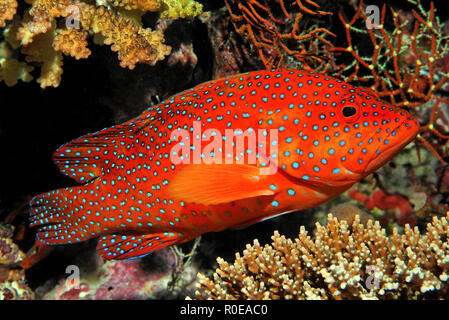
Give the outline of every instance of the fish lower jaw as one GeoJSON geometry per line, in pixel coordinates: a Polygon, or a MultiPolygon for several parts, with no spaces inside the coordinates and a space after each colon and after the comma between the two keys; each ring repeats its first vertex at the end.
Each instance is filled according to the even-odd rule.
{"type": "Polygon", "coordinates": [[[419,126],[412,124],[412,119],[408,118],[400,123],[387,137],[384,137],[382,141],[385,142],[391,140],[389,146],[385,146],[378,149],[379,154],[376,153],[374,157],[369,161],[363,172],[367,175],[375,171],[384,165],[392,158],[398,153],[406,146],[414,140],[419,131],[419,126]],[[407,127],[406,123],[410,124],[407,127]]]}
{"type": "Polygon", "coordinates": [[[392,158],[398,153],[414,139],[405,139],[404,141],[396,145],[386,149],[382,150],[379,155],[370,161],[367,166],[365,171],[369,174],[376,171],[378,169],[384,165],[392,158]]]}

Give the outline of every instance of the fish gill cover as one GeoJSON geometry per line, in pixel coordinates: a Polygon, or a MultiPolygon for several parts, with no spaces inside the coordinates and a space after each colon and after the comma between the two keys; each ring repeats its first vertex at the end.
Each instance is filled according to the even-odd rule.
{"type": "Polygon", "coordinates": [[[438,2],[412,0],[372,4],[365,1],[296,1],[226,0],[222,3],[203,1],[9,1],[0,1],[0,25],[3,29],[0,51],[1,106],[0,131],[8,165],[0,195],[0,216],[13,231],[2,237],[2,252],[18,252],[1,260],[0,291],[5,298],[86,299],[133,299],[190,297],[225,299],[320,299],[397,298],[418,299],[447,297],[448,233],[446,220],[448,188],[448,30],[438,2]],[[221,257],[213,281],[204,276],[212,273],[217,255],[228,259],[254,238],[258,238],[231,267],[221,257]],[[249,253],[263,250],[258,241],[268,242],[275,229],[290,237],[302,228],[295,247],[276,231],[274,247],[265,246],[263,255],[249,253]],[[336,256],[326,257],[322,247],[331,247],[336,256]],[[375,276],[377,286],[367,288],[367,278],[375,276]],[[359,243],[352,251],[344,242],[359,243]],[[118,56],[105,49],[106,43],[118,56]]]}

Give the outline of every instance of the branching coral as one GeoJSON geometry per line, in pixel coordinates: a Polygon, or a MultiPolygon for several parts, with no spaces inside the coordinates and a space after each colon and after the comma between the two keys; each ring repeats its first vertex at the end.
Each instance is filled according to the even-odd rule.
{"type": "MultiPolygon", "coordinates": [[[[393,104],[406,107],[417,108],[434,97],[436,92],[446,86],[449,80],[446,61],[449,56],[449,35],[444,31],[445,26],[436,14],[436,10],[432,1],[428,10],[423,7],[420,0],[408,0],[414,7],[410,13],[395,9],[384,4],[381,10],[378,24],[372,24],[370,28],[365,25],[370,19],[361,0],[357,11],[351,21],[346,21],[341,12],[339,17],[346,31],[347,46],[330,48],[337,55],[337,61],[341,61],[349,55],[351,63],[342,63],[336,75],[347,81],[370,87],[374,90],[383,98],[388,100],[393,104]],[[338,56],[340,52],[344,56],[338,56]]],[[[449,131],[445,134],[438,130],[435,122],[439,107],[446,102],[439,98],[434,105],[429,123],[422,123],[422,129],[418,139],[442,162],[441,149],[435,146],[442,145],[449,140],[449,131]]]]}
{"type": "Polygon", "coordinates": [[[361,1],[355,15],[348,23],[340,12],[339,17],[346,30],[347,47],[335,47],[331,50],[338,52],[345,52],[353,56],[352,63],[343,66],[338,75],[348,82],[356,81],[369,86],[382,97],[390,100],[392,104],[403,106],[418,106],[429,100],[434,92],[442,87],[449,80],[449,74],[438,68],[436,63],[438,59],[443,59],[445,55],[449,53],[448,41],[449,37],[444,35],[443,30],[444,26],[439,20],[432,2],[428,11],[423,8],[421,2],[409,1],[416,4],[411,17],[384,4],[380,14],[380,24],[366,28],[366,21],[370,20],[361,1]],[[363,34],[369,37],[368,42],[364,41],[355,42],[352,37],[363,34]],[[371,42],[372,48],[366,56],[362,52],[363,52],[371,42]],[[389,31],[385,25],[392,22],[393,28],[389,31]],[[355,26],[360,24],[360,28],[355,26]]]}
{"type": "MultiPolygon", "coordinates": [[[[27,62],[37,62],[42,64],[41,77],[37,80],[43,89],[48,86],[58,87],[62,72],[62,53],[80,59],[86,58],[92,53],[87,47],[87,39],[90,34],[100,35],[103,43],[111,46],[112,51],[118,52],[121,67],[133,69],[137,63],[145,63],[152,66],[166,57],[171,51],[171,47],[164,44],[163,30],[153,30],[141,26],[140,17],[147,11],[159,11],[162,18],[192,18],[202,12],[202,5],[194,1],[188,0],[115,0],[110,3],[97,1],[95,5],[88,1],[84,2],[73,0],[34,0],[31,7],[24,15],[22,20],[17,16],[4,31],[5,42],[3,44],[9,54],[0,54],[0,81],[4,80],[8,85],[14,85],[18,78],[29,82],[31,69],[27,68],[24,62],[19,62],[13,53],[22,45],[21,52],[25,54],[27,62]]],[[[12,20],[16,12],[17,2],[9,0],[1,0],[0,5],[0,27],[4,27],[7,20],[12,20]]]]}
{"type": "MultiPolygon", "coordinates": [[[[432,152],[441,163],[446,164],[442,156],[446,156],[449,154],[448,150],[449,136],[449,117],[448,113],[449,99],[444,99],[438,96],[433,96],[426,104],[431,104],[430,116],[425,124],[421,124],[421,131],[417,138],[428,150],[432,152]]],[[[422,113],[419,109],[418,113],[422,113]]],[[[419,108],[422,108],[424,105],[419,108]]]]}
{"type": "Polygon", "coordinates": [[[305,23],[304,16],[327,16],[332,14],[321,10],[319,5],[310,0],[297,0],[291,5],[282,0],[275,1],[263,0],[225,0],[229,12],[233,20],[234,25],[238,33],[249,40],[256,48],[260,57],[266,68],[271,68],[283,66],[289,56],[297,60],[303,69],[317,71],[326,61],[324,45],[332,46],[330,42],[325,37],[329,35],[335,36],[329,30],[305,23]]]}
{"type": "MultiPolygon", "coordinates": [[[[369,87],[394,105],[418,109],[439,91],[448,89],[449,36],[445,24],[440,21],[433,3],[426,9],[419,0],[407,0],[413,9],[409,12],[395,9],[393,5],[385,4],[380,8],[377,23],[361,0],[352,19],[348,20],[344,18],[346,9],[350,9],[347,3],[338,15],[340,24],[325,23],[332,13],[322,10],[318,3],[308,0],[299,0],[289,3],[282,0],[226,0],[227,7],[237,32],[253,44],[266,68],[286,66],[327,73],[359,86],[369,87]],[[327,37],[342,30],[332,27],[339,24],[345,32],[333,37],[327,37]]],[[[449,141],[449,131],[441,131],[436,124],[443,102],[438,101],[432,112],[431,122],[421,122],[423,129],[417,139],[443,163],[447,153],[440,147],[449,141]]]]}
{"type": "Polygon", "coordinates": [[[404,299],[449,298],[449,212],[445,218],[434,217],[432,223],[427,224],[427,232],[421,235],[417,227],[413,229],[407,225],[402,236],[395,228],[389,237],[379,223],[369,219],[365,227],[357,216],[351,226],[344,220],[340,221],[329,214],[327,226],[322,226],[318,223],[314,237],[310,236],[302,226],[298,238],[294,240],[288,239],[276,232],[272,237],[273,243],[262,247],[256,239],[253,245],[248,245],[242,256],[237,252],[235,261],[232,265],[220,258],[217,259],[219,266],[213,276],[213,280],[199,273],[200,290],[196,292],[199,299],[389,299],[393,298],[404,299]]]}

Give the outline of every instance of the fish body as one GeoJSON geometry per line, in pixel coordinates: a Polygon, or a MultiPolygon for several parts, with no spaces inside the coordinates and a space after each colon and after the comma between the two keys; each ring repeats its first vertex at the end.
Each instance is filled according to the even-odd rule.
{"type": "Polygon", "coordinates": [[[355,87],[332,77],[294,70],[272,70],[246,73],[207,82],[173,96],[128,122],[84,136],[60,147],[54,154],[54,160],[61,172],[75,179],[81,185],[52,191],[36,196],[31,202],[31,226],[37,226],[37,240],[49,245],[74,243],[99,237],[97,251],[107,259],[126,259],[140,257],[160,248],[188,241],[204,233],[249,225],[285,213],[314,207],[334,197],[379,168],[416,137],[420,125],[408,112],[384,102],[372,91],[355,87]]]}

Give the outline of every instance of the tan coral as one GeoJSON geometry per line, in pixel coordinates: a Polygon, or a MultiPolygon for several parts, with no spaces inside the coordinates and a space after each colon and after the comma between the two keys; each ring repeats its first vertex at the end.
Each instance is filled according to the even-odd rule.
{"type": "Polygon", "coordinates": [[[34,0],[32,7],[25,16],[23,26],[19,29],[17,37],[21,41],[22,45],[27,45],[33,41],[34,36],[45,33],[50,29],[55,18],[60,17],[66,17],[69,13],[66,8],[75,2],[63,0],[54,0],[50,1],[46,0],[34,0]]]}
{"type": "Polygon", "coordinates": [[[43,89],[49,86],[57,87],[59,85],[63,71],[62,67],[63,61],[62,53],[54,51],[52,44],[56,34],[56,27],[53,21],[53,26],[49,32],[36,36],[32,43],[26,46],[22,47],[22,53],[27,54],[26,60],[29,62],[33,61],[42,63],[40,76],[37,81],[43,89]]]}
{"type": "Polygon", "coordinates": [[[217,259],[219,266],[211,279],[201,274],[198,275],[200,289],[196,293],[199,299],[388,299],[395,298],[402,299],[449,298],[449,233],[449,212],[445,218],[434,218],[432,223],[428,224],[426,233],[421,234],[417,228],[412,229],[407,225],[401,236],[395,228],[392,235],[388,237],[377,221],[368,220],[365,227],[357,216],[351,226],[345,221],[340,221],[329,214],[327,226],[318,224],[314,237],[310,236],[302,226],[298,238],[294,240],[288,239],[276,232],[272,238],[274,243],[262,247],[256,239],[253,245],[248,245],[242,256],[236,253],[236,259],[232,266],[221,258],[217,259]]]}
{"type": "Polygon", "coordinates": [[[140,28],[130,20],[115,14],[106,8],[101,6],[97,8],[90,6],[88,10],[84,10],[86,19],[82,24],[89,23],[90,27],[94,33],[100,33],[105,37],[104,44],[112,44],[111,49],[119,53],[120,65],[132,69],[134,68],[136,63],[146,63],[150,65],[155,65],[157,61],[163,60],[171,51],[171,47],[163,44],[164,39],[162,31],[153,31],[149,29],[140,28]]]}
{"type": "Polygon", "coordinates": [[[115,7],[121,7],[128,10],[133,10],[137,9],[145,11],[153,11],[151,12],[158,11],[158,10],[160,6],[160,1],[156,0],[114,0],[110,3],[115,7]]]}
{"type": "Polygon", "coordinates": [[[15,58],[1,59],[0,57],[0,81],[4,81],[7,86],[14,86],[20,80],[27,82],[31,81],[32,77],[29,73],[34,69],[32,66],[28,66],[25,62],[19,61],[15,58]]]}
{"type": "Polygon", "coordinates": [[[6,26],[6,21],[11,20],[12,20],[16,12],[18,4],[16,0],[0,0],[0,28],[2,28],[6,26]]]}
{"type": "MultiPolygon", "coordinates": [[[[27,56],[25,61],[42,63],[41,77],[37,80],[43,88],[50,86],[58,87],[62,72],[62,53],[69,55],[77,59],[87,58],[91,53],[87,46],[87,37],[93,34],[100,43],[111,45],[111,49],[117,53],[122,67],[133,69],[137,63],[144,63],[153,66],[171,53],[171,47],[165,44],[162,30],[153,30],[143,27],[140,18],[147,11],[160,11],[163,18],[192,18],[201,13],[203,5],[191,0],[115,0],[111,2],[98,1],[93,5],[91,1],[67,0],[24,0],[32,5],[22,18],[16,16],[17,0],[0,0],[0,27],[6,26],[6,21],[14,18],[13,22],[8,25],[4,42],[14,49],[19,50],[27,56]]],[[[0,71],[3,75],[0,80],[5,80],[8,73],[8,85],[13,85],[20,79],[28,82],[31,77],[28,72],[31,68],[25,68],[24,62],[9,59],[6,64],[3,57],[0,71]]]]}
{"type": "Polygon", "coordinates": [[[88,33],[87,31],[66,29],[58,29],[55,37],[53,43],[53,47],[56,51],[60,51],[77,59],[85,59],[92,53],[87,47],[88,44],[86,38],[87,40],[88,33]]]}

